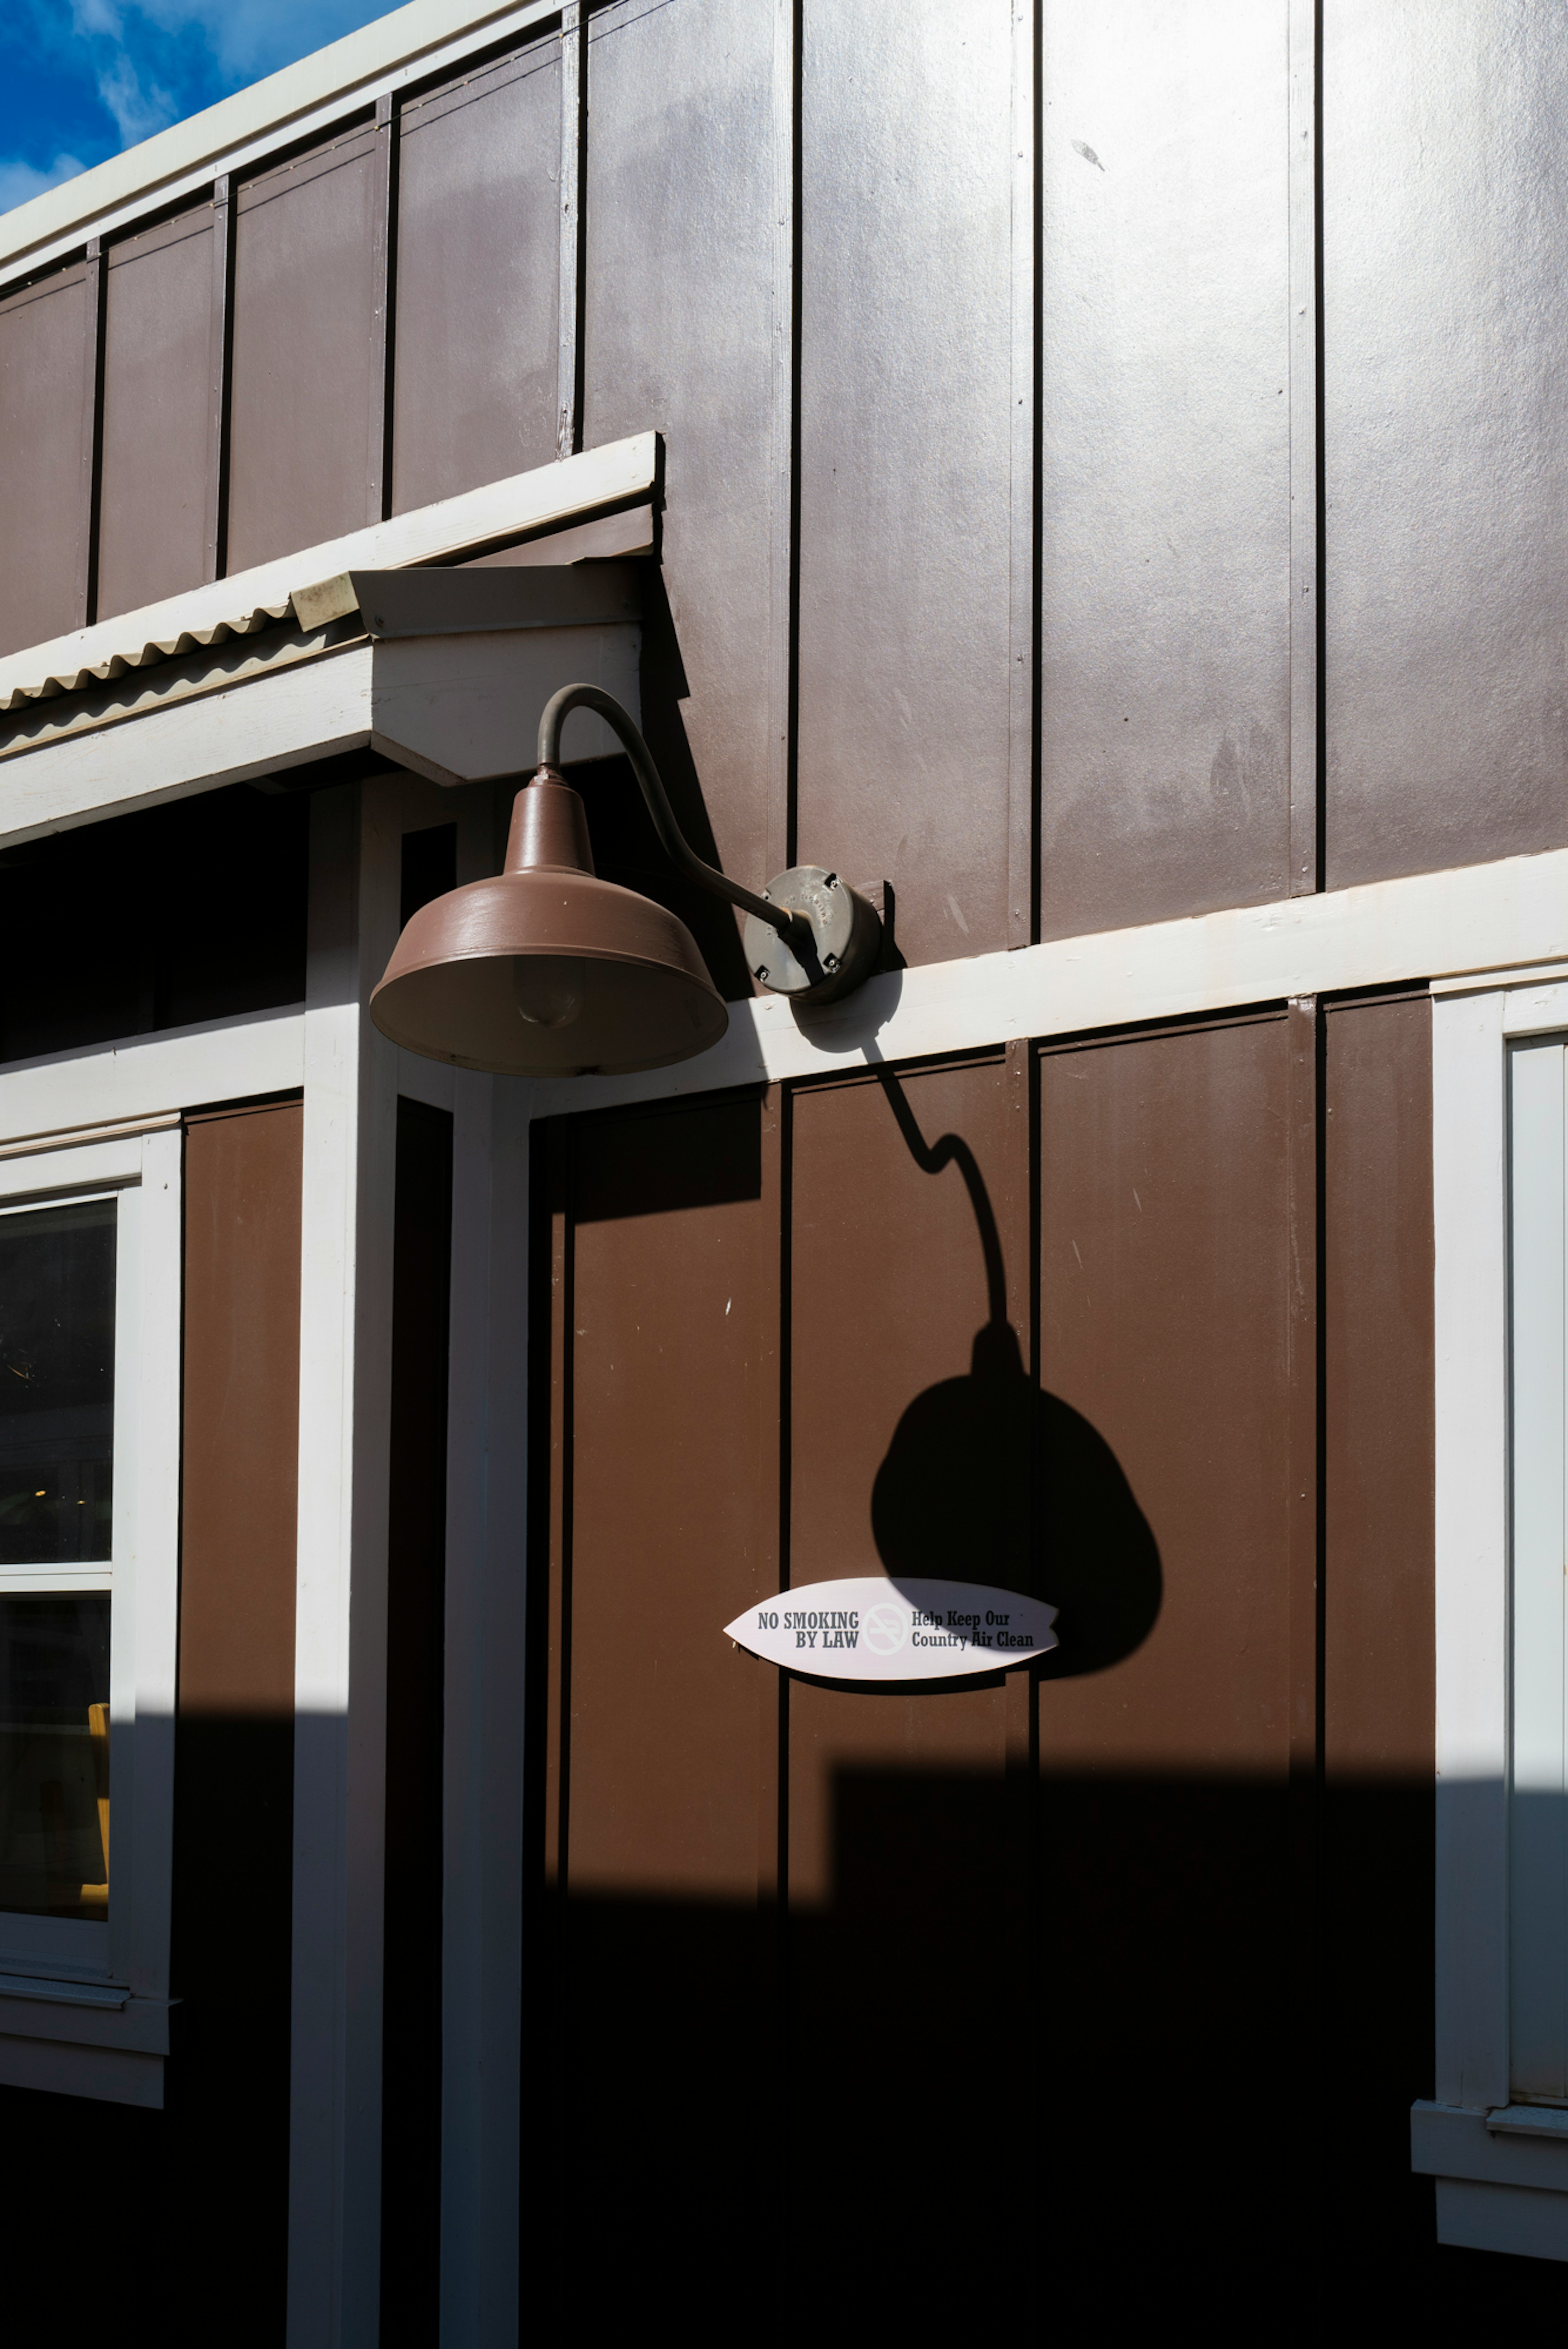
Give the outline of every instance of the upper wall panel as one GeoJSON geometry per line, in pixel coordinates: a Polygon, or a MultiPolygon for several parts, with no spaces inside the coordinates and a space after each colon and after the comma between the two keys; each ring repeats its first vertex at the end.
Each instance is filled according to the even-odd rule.
{"type": "Polygon", "coordinates": [[[1288,150],[1286,0],[1045,1],[1043,58],[1043,628],[1042,930],[1047,937],[1146,922],[1289,894],[1289,724],[1288,150]]]}
{"type": "Polygon", "coordinates": [[[240,191],[236,241],[227,569],[239,570],[379,520],[384,400],[381,378],[379,207],[384,200],[385,137],[367,128],[245,184],[240,191]]]}
{"type": "MultiPolygon", "coordinates": [[[[770,687],[788,617],[772,600],[771,531],[786,527],[772,489],[775,314],[774,203],[774,0],[631,0],[593,19],[589,39],[584,440],[590,446],[654,426],[666,435],[667,499],[661,550],[674,643],[662,647],[656,617],[649,649],[663,656],[660,673],[644,682],[645,725],[682,809],[702,834],[704,812],[721,866],[756,887],[770,873],[770,776],[783,769],[771,739],[770,687]]],[[[782,805],[775,854],[783,864],[782,805]]]]}
{"type": "Polygon", "coordinates": [[[556,453],[557,305],[559,267],[560,41],[555,36],[410,105],[400,115],[396,367],[392,510],[401,512],[549,461],[556,453]]]}
{"type": "Polygon", "coordinates": [[[87,273],[78,265],[57,273],[0,303],[0,652],[16,649],[78,626],[86,618],[91,368],[87,273]]]}
{"type": "Polygon", "coordinates": [[[855,881],[888,877],[897,885],[898,944],[911,963],[979,953],[1008,945],[1012,363],[1011,11],[909,0],[896,25],[874,0],[806,0],[802,56],[799,763],[798,844],[803,859],[839,865],[855,881]]]}
{"type": "Polygon", "coordinates": [[[1561,387],[1567,340],[1562,286],[1568,264],[1568,49],[1561,10],[1527,0],[1328,0],[1324,27],[1324,343],[1327,561],[1328,885],[1534,851],[1568,842],[1568,639],[1563,633],[1562,580],[1568,543],[1568,414],[1561,387]]]}
{"type": "Polygon", "coordinates": [[[202,583],[211,574],[211,526],[215,513],[211,474],[217,446],[213,417],[217,358],[213,207],[206,203],[111,248],[108,256],[99,565],[97,608],[99,618],[133,609],[202,583]]]}

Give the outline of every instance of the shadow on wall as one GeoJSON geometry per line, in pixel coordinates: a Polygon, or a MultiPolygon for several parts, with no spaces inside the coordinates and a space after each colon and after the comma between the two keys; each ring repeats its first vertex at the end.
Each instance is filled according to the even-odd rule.
{"type": "Polygon", "coordinates": [[[1025,1370],[1016,1333],[1008,1319],[1005,1269],[995,1216],[973,1150],[956,1133],[926,1144],[896,1074],[884,1068],[879,1081],[916,1164],[931,1175],[956,1164],[969,1191],[985,1265],[990,1319],[975,1337],[970,1373],[925,1389],[905,1410],[875,1481],[870,1510],[876,1547],[891,1578],[943,1578],[1021,1587],[1057,1607],[1060,1646],[1039,1668],[1044,1677],[1060,1679],[1104,1670],[1130,1655],[1149,1635],[1160,1611],[1162,1579],[1158,1546],[1113,1451],[1091,1423],[1064,1401],[1040,1389],[1025,1370]]]}
{"type": "MultiPolygon", "coordinates": [[[[1280,1780],[1047,1772],[1024,1805],[1040,1889],[1032,1904],[1019,1861],[1019,1786],[971,1773],[839,1767],[826,1790],[831,1869],[826,1900],[795,1909],[597,1893],[545,1902],[535,1916],[524,2094],[538,2163],[524,2161],[523,2258],[536,2323],[552,2339],[674,2308],[688,2336],[805,2343],[851,2331],[869,2341],[1093,2339],[1206,2320],[1294,2338],[1312,2311],[1413,2322],[1556,2311],[1564,2276],[1554,2264],[1438,2247],[1431,2181],[1409,2171],[1409,2105],[1431,2092],[1433,1791],[1430,1785],[1342,1784],[1322,1799],[1306,1906],[1290,1789],[1280,1780]],[[1311,2084],[1354,2081],[1352,2106],[1311,2084]]],[[[797,1801],[810,1787],[807,1756],[795,1764],[797,1801]]]]}

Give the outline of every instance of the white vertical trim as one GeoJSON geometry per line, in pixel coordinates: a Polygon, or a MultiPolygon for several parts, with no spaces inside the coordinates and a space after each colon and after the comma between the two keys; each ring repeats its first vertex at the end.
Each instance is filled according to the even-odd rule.
{"type": "Polygon", "coordinates": [[[1509,1804],[1510,1911],[1510,2089],[1514,2097],[1563,2099],[1568,2094],[1568,1837],[1565,1831],[1565,1636],[1568,1627],[1564,1588],[1565,1340],[1565,1051],[1562,1035],[1522,1039],[1509,1045],[1511,1239],[1511,1723],[1509,1804]]]}
{"type": "Polygon", "coordinates": [[[1437,1871],[1437,2101],[1481,2111],[1508,2102],[1508,1888],[1506,1809],[1508,1704],[1507,1154],[1503,994],[1500,991],[1435,999],[1433,1006],[1433,1106],[1436,1380],[1437,1871]]]}
{"type": "Polygon", "coordinates": [[[358,792],[348,785],[316,796],[311,804],[310,926],[305,1020],[296,1640],[287,2340],[293,2349],[331,2349],[342,2338],[343,2164],[345,2156],[347,1744],[349,1674],[359,1077],[363,1019],[358,979],[358,792]]]}
{"type": "MultiPolygon", "coordinates": [[[[512,2349],[518,2333],[524,1557],[527,1176],[527,1088],[519,1081],[452,1071],[454,1155],[447,1494],[443,1806],[441,2342],[451,2349],[512,2349]]],[[[493,869],[491,812],[475,800],[472,814],[459,820],[459,879],[475,878],[493,869]]]]}
{"type": "MultiPolygon", "coordinates": [[[[142,1137],[140,1185],[122,1195],[120,1213],[139,1222],[139,1344],[134,1454],[121,1451],[117,1436],[116,1474],[122,1459],[135,1459],[134,1668],[136,1674],[134,1847],[125,1980],[140,1994],[161,1998],[169,1994],[182,1451],[181,1382],[182,1325],[182,1133],[166,1130],[142,1137]]],[[[115,1918],[114,1871],[121,1867],[116,1815],[111,1803],[111,1930],[115,1918]]],[[[124,1583],[116,1573],[116,1606],[124,1583]]]]}

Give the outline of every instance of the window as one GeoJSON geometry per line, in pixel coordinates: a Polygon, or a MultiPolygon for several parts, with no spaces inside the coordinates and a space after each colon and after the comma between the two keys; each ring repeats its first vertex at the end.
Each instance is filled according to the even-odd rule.
{"type": "Polygon", "coordinates": [[[1552,978],[1464,980],[1434,990],[1434,1217],[1437,1267],[1437,2089],[1413,2114],[1414,2167],[1437,2177],[1439,2240],[1568,2261],[1568,1595],[1564,1583],[1565,1409],[1568,1405],[1568,979],[1552,978]]]}
{"type": "Polygon", "coordinates": [[[161,1132],[0,1158],[0,2078],[93,2088],[87,2079],[52,2082],[36,2071],[40,2040],[65,2040],[78,2049],[112,2048],[140,2074],[109,2092],[152,2103],[166,2013],[178,1474],[180,1133],[171,1124],[161,1132]]]}

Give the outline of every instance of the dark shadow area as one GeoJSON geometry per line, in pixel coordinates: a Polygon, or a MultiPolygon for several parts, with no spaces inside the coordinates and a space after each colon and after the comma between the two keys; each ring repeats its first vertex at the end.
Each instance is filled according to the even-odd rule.
{"type": "Polygon", "coordinates": [[[1041,1390],[1028,1374],[1008,1314],[1004,1261],[996,1221],[981,1169],[968,1143],[951,1133],[927,1145],[895,1073],[884,1068],[878,1078],[911,1156],[929,1174],[956,1165],[970,1195],[985,1266],[990,1319],[975,1338],[970,1374],[927,1388],[904,1411],[872,1488],[872,1529],[879,1555],[892,1579],[932,1577],[1012,1587],[1056,1605],[1059,1647],[1035,1669],[1053,1680],[1103,1670],[1136,1651],[1158,1617],[1163,1588],[1158,1547],[1114,1453],[1090,1423],[1063,1400],[1041,1390]]]}
{"type": "Polygon", "coordinates": [[[294,1731],[292,1721],[182,1714],[175,1727],[174,1889],[171,1971],[172,1995],[163,2110],[149,2110],[65,2095],[0,2086],[0,2193],[5,2212],[5,2322],[12,2336],[63,2341],[78,2326],[75,2311],[126,2304],[135,2335],[185,2345],[211,2341],[217,2309],[223,2337],[250,2349],[276,2349],[286,2336],[294,1731]]]}
{"type": "Polygon", "coordinates": [[[1282,1783],[1070,1775],[1043,1781],[1033,1817],[1002,1777],[848,1770],[832,1784],[832,1897],[794,1915],[656,1898],[542,1899],[525,2009],[524,2277],[551,2279],[535,2320],[558,2339],[676,2310],[691,2337],[934,2339],[1014,2325],[1026,2340],[1257,2322],[1288,2287],[1289,2314],[1262,2320],[1268,2333],[1326,2322],[1555,2321],[1565,2279],[1557,2264],[1438,2247],[1431,2182],[1409,2173],[1409,2105],[1432,2091],[1431,1788],[1344,1786],[1324,1811],[1314,1922],[1292,1878],[1289,1796],[1282,1783]],[[1025,1894],[1030,1841],[1040,1855],[1036,1897],[1025,1894]]]}
{"type": "Polygon", "coordinates": [[[308,799],[268,796],[241,785],[10,847],[0,857],[0,919],[7,947],[0,988],[0,1061],[80,1049],[116,1039],[300,1002],[305,995],[308,799]]]}
{"type": "MultiPolygon", "coordinates": [[[[596,869],[601,877],[648,896],[673,911],[691,928],[720,993],[729,1001],[748,998],[755,991],[744,961],[735,915],[726,903],[691,885],[674,867],[660,845],[628,760],[619,756],[572,761],[566,779],[580,792],[587,806],[596,869]]],[[[658,766],[679,824],[697,856],[723,871],[680,709],[689,691],[662,574],[656,563],[639,564],[643,605],[640,668],[641,730],[658,766]]],[[[759,891],[770,875],[738,872],[733,878],[759,891]]],[[[571,754],[570,732],[563,747],[571,754]]]]}
{"type": "Polygon", "coordinates": [[[614,1111],[622,1146],[613,1154],[579,1152],[572,1209],[577,1224],[628,1219],[646,1215],[761,1197],[762,1141],[755,1093],[728,1095],[696,1105],[655,1103],[644,1111],[614,1111]]]}

